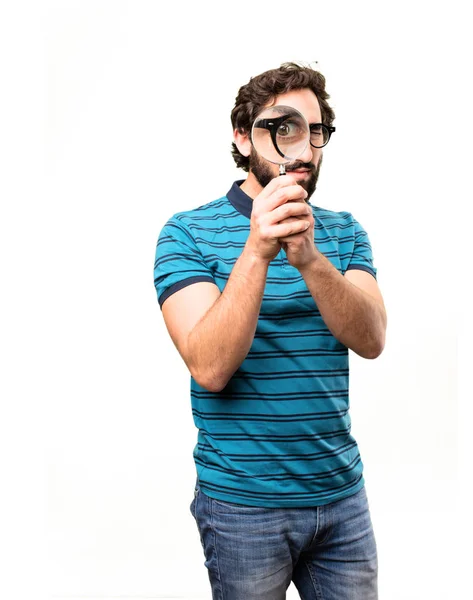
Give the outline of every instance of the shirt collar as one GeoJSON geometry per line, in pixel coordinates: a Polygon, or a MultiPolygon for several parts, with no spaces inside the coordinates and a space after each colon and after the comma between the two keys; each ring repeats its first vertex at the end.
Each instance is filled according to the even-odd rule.
{"type": "Polygon", "coordinates": [[[228,191],[227,196],[228,199],[235,209],[245,216],[250,219],[252,210],[253,203],[253,199],[246,194],[240,187],[245,180],[243,179],[234,182],[230,190],[228,191]]]}
{"type": "MultiPolygon", "coordinates": [[[[237,211],[251,220],[251,216],[253,204],[253,199],[249,196],[242,190],[240,186],[246,180],[244,179],[235,181],[229,191],[228,190],[226,197],[237,211]]],[[[318,207],[307,202],[308,206],[310,206],[314,209],[317,209],[318,207]]]]}

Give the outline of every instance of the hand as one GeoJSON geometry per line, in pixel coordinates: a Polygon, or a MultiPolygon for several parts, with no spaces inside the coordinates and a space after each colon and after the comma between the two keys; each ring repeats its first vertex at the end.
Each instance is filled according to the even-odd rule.
{"type": "MultiPolygon", "coordinates": [[[[304,216],[304,220],[309,222],[309,227],[300,232],[280,238],[279,239],[287,257],[288,262],[294,267],[300,270],[310,264],[319,254],[315,244],[314,226],[315,222],[311,207],[307,204],[306,206],[309,210],[310,214],[304,216]]],[[[291,217],[281,222],[286,224],[299,219],[291,217]]]]}
{"type": "Polygon", "coordinates": [[[306,204],[307,192],[289,177],[275,177],[253,201],[250,226],[250,234],[247,241],[247,245],[258,258],[270,262],[279,252],[284,241],[288,239],[292,241],[294,236],[299,236],[304,231],[308,229],[312,219],[312,240],[314,239],[313,232],[313,220],[311,208],[306,204]]]}

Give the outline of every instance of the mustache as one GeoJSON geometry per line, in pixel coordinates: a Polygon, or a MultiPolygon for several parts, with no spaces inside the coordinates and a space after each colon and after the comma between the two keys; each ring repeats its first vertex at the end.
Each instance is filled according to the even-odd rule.
{"type": "Polygon", "coordinates": [[[285,170],[288,172],[294,171],[300,169],[306,169],[311,171],[312,172],[316,171],[315,170],[315,165],[312,163],[306,163],[299,161],[298,162],[287,165],[285,170]]]}

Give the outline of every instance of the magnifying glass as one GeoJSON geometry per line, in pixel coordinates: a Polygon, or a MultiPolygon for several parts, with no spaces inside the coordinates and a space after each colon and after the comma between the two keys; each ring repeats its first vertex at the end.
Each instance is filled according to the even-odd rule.
{"type": "Polygon", "coordinates": [[[285,165],[295,160],[301,156],[309,143],[310,131],[308,123],[304,116],[295,108],[284,105],[276,105],[262,110],[257,116],[253,124],[251,132],[251,140],[257,153],[270,162],[279,165],[279,175],[286,175],[285,165]]]}

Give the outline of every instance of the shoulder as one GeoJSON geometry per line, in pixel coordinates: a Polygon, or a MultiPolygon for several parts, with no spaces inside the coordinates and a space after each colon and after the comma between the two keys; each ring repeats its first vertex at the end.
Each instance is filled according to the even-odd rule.
{"type": "Polygon", "coordinates": [[[179,222],[187,225],[191,224],[195,221],[211,217],[214,217],[219,214],[220,210],[225,208],[229,203],[227,198],[224,196],[191,209],[174,213],[169,221],[179,222]]]}
{"type": "Polygon", "coordinates": [[[356,221],[351,213],[346,211],[335,211],[317,206],[311,205],[314,217],[317,220],[324,226],[331,228],[332,227],[350,228],[354,227],[356,221]]]}

